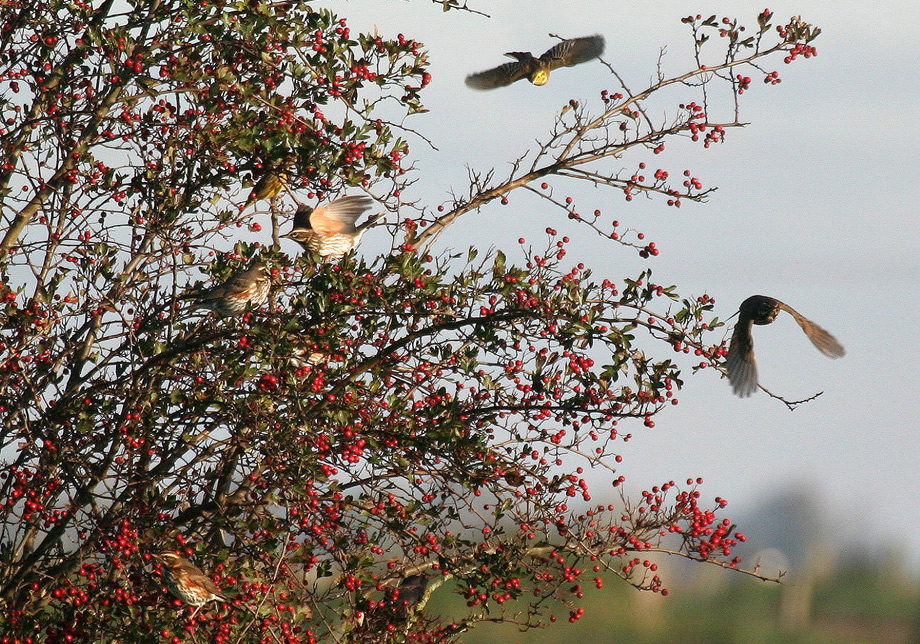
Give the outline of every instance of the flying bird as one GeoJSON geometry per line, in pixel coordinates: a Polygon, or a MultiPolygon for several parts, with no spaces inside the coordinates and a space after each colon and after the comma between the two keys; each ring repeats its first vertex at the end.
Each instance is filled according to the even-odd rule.
{"type": "Polygon", "coordinates": [[[182,296],[182,299],[194,299],[195,306],[215,311],[223,317],[238,315],[243,313],[252,307],[258,307],[266,301],[270,290],[271,281],[268,269],[262,261],[258,260],[249,268],[231,275],[226,281],[200,293],[196,293],[182,296]]]}
{"type": "Polygon", "coordinates": [[[201,569],[182,557],[174,553],[166,552],[153,557],[163,565],[163,578],[169,590],[173,595],[189,605],[197,607],[193,615],[198,613],[204,605],[211,601],[227,601],[216,585],[201,569]]]}
{"type": "Polygon", "coordinates": [[[372,205],[373,199],[363,195],[352,195],[342,197],[316,209],[300,205],[294,216],[292,230],[283,236],[297,242],[307,251],[317,252],[324,260],[338,260],[356,247],[367,228],[377,220],[380,215],[369,219],[359,226],[355,225],[356,220],[372,205]]]}
{"type": "Polygon", "coordinates": [[[600,56],[604,52],[605,42],[601,35],[564,40],[553,47],[537,58],[529,52],[509,52],[504,55],[515,59],[515,61],[478,73],[467,76],[466,85],[474,89],[485,90],[506,86],[526,77],[534,85],[541,86],[547,83],[551,71],[561,67],[568,67],[589,61],[600,56]]]}
{"type": "Polygon", "coordinates": [[[774,298],[760,295],[753,295],[740,304],[738,321],[734,328],[726,360],[727,375],[735,394],[741,397],[748,397],[757,389],[757,372],[753,349],[752,324],[763,325],[773,322],[781,310],[790,313],[810,340],[822,353],[832,358],[842,357],[845,353],[844,349],[832,335],[784,303],[774,298]]]}

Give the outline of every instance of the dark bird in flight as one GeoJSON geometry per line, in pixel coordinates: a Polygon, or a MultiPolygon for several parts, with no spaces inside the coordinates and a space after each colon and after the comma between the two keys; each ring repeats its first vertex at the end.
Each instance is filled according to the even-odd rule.
{"type": "Polygon", "coordinates": [[[250,268],[232,275],[224,282],[202,292],[185,295],[180,299],[193,299],[196,307],[212,310],[224,317],[242,314],[248,310],[262,305],[268,297],[271,285],[271,279],[267,268],[262,261],[257,260],[250,268]]]}
{"type": "Polygon", "coordinates": [[[757,389],[757,372],[753,349],[752,324],[763,325],[773,322],[781,310],[790,313],[813,344],[828,357],[835,358],[843,356],[845,351],[835,338],[822,328],[779,300],[767,296],[755,295],[748,298],[740,305],[738,321],[734,328],[726,360],[727,375],[735,394],[741,397],[748,397],[757,389]]]}
{"type": "Polygon", "coordinates": [[[362,195],[351,195],[342,197],[315,209],[301,205],[294,215],[292,230],[283,236],[297,242],[307,251],[317,252],[324,260],[340,259],[358,245],[363,234],[379,217],[373,217],[357,227],[354,222],[373,204],[372,198],[362,195]]]}
{"type": "Polygon", "coordinates": [[[516,60],[479,73],[469,75],[466,79],[466,85],[474,89],[485,90],[506,86],[526,77],[534,85],[541,86],[547,83],[551,71],[561,67],[568,67],[589,61],[600,56],[604,52],[605,41],[601,35],[564,40],[553,47],[537,58],[529,52],[509,52],[505,55],[516,60]]]}

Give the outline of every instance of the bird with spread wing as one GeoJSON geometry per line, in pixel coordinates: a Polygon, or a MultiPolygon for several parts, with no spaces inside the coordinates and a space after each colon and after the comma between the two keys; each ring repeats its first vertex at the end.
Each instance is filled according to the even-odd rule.
{"type": "Polygon", "coordinates": [[[605,42],[601,35],[591,36],[564,40],[551,48],[538,58],[529,52],[509,52],[504,55],[515,59],[515,62],[510,62],[482,72],[470,75],[466,79],[466,84],[473,89],[486,90],[506,86],[524,78],[528,79],[533,85],[541,86],[548,83],[550,72],[561,67],[568,67],[589,61],[600,56],[604,52],[605,42]]]}
{"type": "Polygon", "coordinates": [[[357,246],[367,228],[377,221],[381,215],[369,219],[360,225],[356,225],[357,219],[374,203],[370,197],[363,195],[351,195],[342,197],[315,209],[301,205],[294,215],[292,230],[282,236],[297,241],[307,252],[315,252],[325,260],[333,260],[341,258],[357,246]]]}
{"type": "Polygon", "coordinates": [[[831,334],[784,303],[774,298],[760,295],[753,295],[740,304],[738,321],[735,326],[726,359],[727,376],[735,394],[741,397],[750,396],[758,387],[758,378],[753,349],[752,328],[754,324],[765,325],[774,321],[782,310],[791,314],[810,340],[822,353],[832,358],[842,357],[845,353],[844,349],[831,334]]]}

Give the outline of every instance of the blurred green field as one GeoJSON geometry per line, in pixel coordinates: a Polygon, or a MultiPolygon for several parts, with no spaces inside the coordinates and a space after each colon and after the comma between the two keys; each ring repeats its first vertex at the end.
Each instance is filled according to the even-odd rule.
{"type": "MultiPolygon", "coordinates": [[[[672,580],[668,598],[635,590],[616,578],[608,579],[601,590],[590,587],[583,601],[584,617],[570,625],[566,610],[560,607],[555,624],[524,632],[509,624],[480,624],[462,636],[462,644],[557,644],[565,641],[580,644],[858,644],[920,644],[920,578],[906,574],[907,567],[893,557],[881,562],[861,556],[846,559],[815,561],[799,576],[790,574],[782,585],[768,583],[705,565],[679,565],[664,577],[672,580]]],[[[456,595],[441,590],[429,606],[431,613],[458,614],[462,603],[456,595]]]]}

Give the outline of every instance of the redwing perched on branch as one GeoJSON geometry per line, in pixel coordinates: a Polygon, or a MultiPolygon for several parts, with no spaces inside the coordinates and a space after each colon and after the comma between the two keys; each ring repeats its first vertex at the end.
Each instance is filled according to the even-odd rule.
{"type": "Polygon", "coordinates": [[[154,557],[163,564],[163,578],[170,592],[185,603],[196,607],[195,614],[206,604],[211,601],[227,601],[213,581],[199,568],[184,558],[174,553],[166,552],[154,557]]]}
{"type": "Polygon", "coordinates": [[[295,213],[292,230],[283,236],[297,242],[307,251],[314,251],[324,259],[339,259],[356,247],[367,228],[380,217],[373,217],[359,226],[355,226],[355,222],[373,203],[372,199],[363,195],[352,195],[342,197],[315,209],[301,205],[295,213]]]}
{"type": "Polygon", "coordinates": [[[823,353],[832,358],[844,356],[845,350],[832,335],[781,301],[767,296],[755,295],[746,299],[739,308],[739,317],[734,329],[726,361],[727,375],[735,394],[741,397],[748,397],[757,389],[757,373],[753,349],[752,324],[764,325],[773,322],[781,310],[790,313],[814,345],[823,353]]]}
{"type": "Polygon", "coordinates": [[[181,299],[194,299],[196,307],[205,308],[216,311],[220,315],[225,317],[242,314],[250,307],[257,307],[264,303],[268,296],[270,289],[270,277],[265,264],[261,261],[256,261],[250,268],[234,274],[224,282],[200,293],[184,295],[181,299]]]}
{"type": "Polygon", "coordinates": [[[589,61],[600,56],[604,50],[605,42],[603,36],[596,35],[562,41],[537,58],[529,52],[509,52],[504,55],[514,58],[516,62],[507,63],[492,69],[470,75],[466,79],[466,84],[471,88],[485,90],[506,86],[521,79],[526,78],[535,85],[542,86],[549,80],[550,72],[561,67],[572,66],[589,61]]]}

